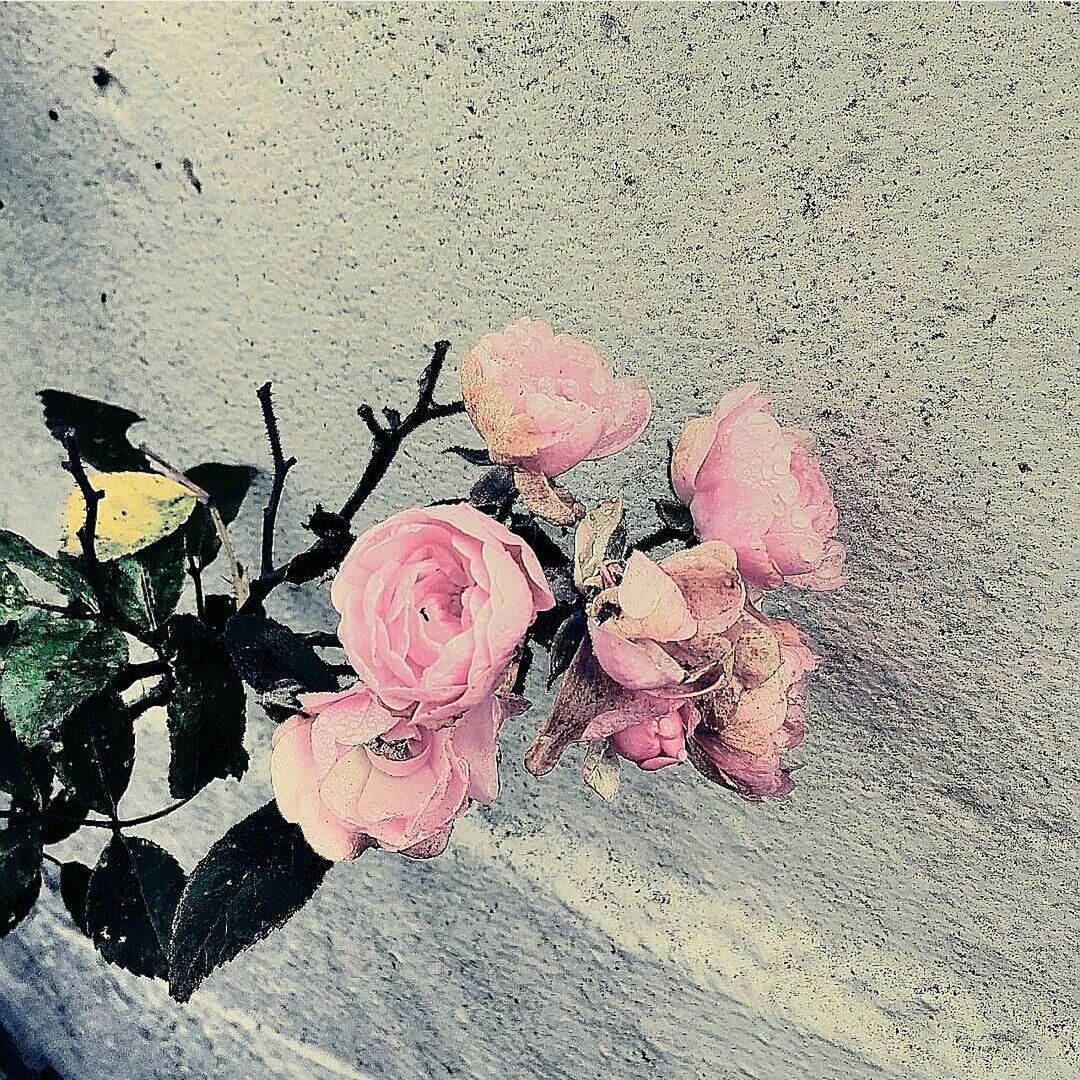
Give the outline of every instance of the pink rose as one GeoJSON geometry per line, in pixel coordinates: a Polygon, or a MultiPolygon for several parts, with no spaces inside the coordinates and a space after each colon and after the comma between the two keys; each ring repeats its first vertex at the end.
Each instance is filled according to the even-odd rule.
{"type": "Polygon", "coordinates": [[[595,740],[610,738],[610,745],[617,755],[637,764],[642,770],[653,771],[687,759],[686,739],[695,731],[699,716],[691,703],[684,700],[666,699],[642,693],[634,695],[617,708],[598,714],[585,730],[582,740],[595,740]]]}
{"type": "Polygon", "coordinates": [[[567,491],[550,484],[550,478],[564,473],[583,461],[607,457],[620,451],[639,436],[650,418],[651,402],[645,381],[638,377],[616,379],[609,363],[591,345],[565,335],[556,335],[548,323],[524,319],[510,325],[504,332],[487,334],[464,356],[461,367],[462,390],[469,416],[487,444],[493,462],[514,467],[522,498],[539,514],[562,525],[581,517],[582,508],[567,491]]]}
{"type": "Polygon", "coordinates": [[[538,560],[527,544],[503,525],[467,504],[457,504],[402,511],[364,533],[353,545],[331,586],[331,599],[341,618],[337,633],[347,656],[366,686],[388,710],[412,714],[432,726],[447,723],[492,695],[537,613],[555,604],[538,560]]]}
{"type": "Polygon", "coordinates": [[[695,729],[690,745],[691,760],[708,778],[724,783],[748,797],[788,794],[794,785],[782,761],[782,752],[801,744],[805,731],[804,707],[807,675],[817,666],[818,660],[798,630],[789,622],[768,619],[755,612],[754,619],[764,641],[771,635],[778,645],[779,661],[772,673],[760,679],[772,662],[758,666],[750,680],[737,667],[731,687],[700,702],[704,721],[695,729]]]}
{"type": "Polygon", "coordinates": [[[499,699],[491,697],[472,707],[454,726],[436,729],[390,714],[361,686],[339,693],[302,695],[303,712],[287,720],[274,732],[271,779],[280,812],[285,819],[300,825],[309,844],[321,855],[334,861],[356,857],[373,841],[385,849],[417,857],[433,857],[445,848],[454,820],[466,810],[470,801],[492,803],[498,791],[496,735],[507,710],[499,699]]]}
{"type": "Polygon", "coordinates": [[[767,589],[785,582],[822,591],[843,586],[844,547],[836,537],[837,513],[830,490],[815,458],[809,452],[810,436],[795,428],[781,428],[769,411],[769,397],[759,393],[757,383],[748,383],[727,393],[710,416],[689,420],[679,440],[672,459],[672,481],[679,498],[689,506],[699,537],[726,541],[737,551],[740,573],[749,584],[767,589]]]}
{"type": "Polygon", "coordinates": [[[603,591],[590,603],[589,631],[596,659],[610,678],[625,689],[677,696],[697,692],[725,676],[733,648],[725,633],[742,615],[746,592],[736,569],[736,555],[726,543],[708,542],[666,558],[658,565],[638,550],[631,553],[619,584],[603,591]]]}

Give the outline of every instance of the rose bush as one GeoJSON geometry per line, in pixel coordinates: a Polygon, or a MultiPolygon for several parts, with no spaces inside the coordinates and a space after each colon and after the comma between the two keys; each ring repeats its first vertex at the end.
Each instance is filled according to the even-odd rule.
{"type": "Polygon", "coordinates": [[[549,484],[550,478],[563,474],[582,461],[603,458],[621,451],[641,434],[651,415],[651,400],[645,381],[638,377],[616,378],[610,365],[592,345],[555,332],[546,322],[522,319],[500,332],[487,334],[462,358],[461,386],[469,416],[487,444],[492,462],[513,467],[522,497],[544,517],[565,524],[580,515],[580,506],[566,492],[549,484]]]}
{"type": "Polygon", "coordinates": [[[759,588],[772,588],[784,582],[818,590],[836,589],[843,584],[844,547],[836,537],[838,517],[831,493],[817,460],[810,454],[811,436],[796,428],[782,428],[771,414],[769,397],[758,392],[757,383],[747,383],[727,393],[711,415],[688,421],[672,455],[671,481],[678,496],[690,509],[697,534],[704,540],[724,540],[737,551],[740,574],[750,584],[759,588]]]}
{"type": "Polygon", "coordinates": [[[491,696],[538,612],[549,609],[555,602],[535,554],[527,544],[499,522],[464,503],[401,511],[359,537],[345,558],[331,588],[331,599],[341,618],[337,633],[347,657],[366,687],[388,711],[409,714],[431,726],[448,723],[491,696]]]}
{"type": "Polygon", "coordinates": [[[354,858],[373,842],[385,849],[417,857],[431,857],[444,850],[454,821],[472,802],[491,803],[498,793],[497,736],[501,723],[516,707],[514,701],[491,696],[468,710],[453,727],[434,728],[388,712],[364,687],[355,687],[340,693],[301,695],[302,712],[283,723],[274,733],[270,776],[280,812],[285,819],[299,824],[310,846],[331,861],[354,858]]]}

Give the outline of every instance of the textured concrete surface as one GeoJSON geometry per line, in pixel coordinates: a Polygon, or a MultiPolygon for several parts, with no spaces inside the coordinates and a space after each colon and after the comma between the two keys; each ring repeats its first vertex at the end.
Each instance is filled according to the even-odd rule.
{"type": "MultiPolygon", "coordinates": [[[[624,491],[644,518],[669,435],[738,380],[762,378],[784,416],[819,433],[851,551],[851,587],[830,597],[786,596],[825,654],[793,797],[747,806],[680,770],[632,778],[614,808],[586,796],[569,764],[543,783],[524,777],[519,757],[544,702],[507,732],[502,801],[459,826],[447,857],[420,865],[378,855],[334,870],[314,902],[286,929],[210,979],[187,1009],[170,1005],[161,987],[103,968],[51,895],[0,950],[0,1023],[68,1078],[217,1076],[890,1078],[1054,1080],[1077,1075],[1076,631],[1077,614],[1076,15],[1068,6],[724,6],[0,7],[1,523],[53,544],[65,482],[32,394],[48,384],[124,402],[149,418],[145,436],[172,459],[266,458],[253,389],[273,377],[287,446],[301,457],[284,499],[285,547],[304,543],[297,522],[316,499],[339,501],[365,460],[358,400],[405,402],[424,343],[446,335],[460,347],[522,313],[548,317],[650,379],[659,405],[648,435],[618,462],[574,474],[580,491],[624,491]],[[115,77],[102,89],[91,78],[96,64],[115,77]]],[[[222,783],[154,831],[190,866],[225,825],[265,797],[269,724],[251,716],[252,774],[240,785],[222,783]]],[[[469,433],[460,420],[420,433],[368,515],[459,492],[468,468],[437,453],[469,433]]],[[[139,733],[146,759],[126,809],[150,808],[163,761],[157,722],[139,733]]],[[[326,596],[311,588],[282,598],[282,611],[312,627],[326,624],[326,596]]],[[[250,545],[257,513],[246,516],[238,539],[250,545]]]]}

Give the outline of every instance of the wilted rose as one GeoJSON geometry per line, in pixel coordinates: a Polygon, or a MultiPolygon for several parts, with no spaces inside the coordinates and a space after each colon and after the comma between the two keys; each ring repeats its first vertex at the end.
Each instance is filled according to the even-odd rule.
{"type": "Polygon", "coordinates": [[[530,546],[503,525],[470,506],[457,504],[402,511],[364,533],[353,545],[331,587],[331,599],[341,616],[338,635],[348,658],[370,692],[390,711],[413,714],[430,726],[447,723],[493,694],[537,613],[555,605],[542,569],[530,546]]]}
{"type": "Polygon", "coordinates": [[[748,383],[727,393],[711,415],[689,420],[676,446],[672,461],[672,482],[679,497],[690,509],[698,536],[705,540],[724,540],[737,551],[740,574],[751,586],[770,588],[785,582],[819,590],[835,589],[843,584],[844,547],[836,537],[837,513],[830,490],[816,459],[810,454],[811,436],[795,428],[782,428],[771,414],[769,398],[758,392],[757,383],[748,383]]]}

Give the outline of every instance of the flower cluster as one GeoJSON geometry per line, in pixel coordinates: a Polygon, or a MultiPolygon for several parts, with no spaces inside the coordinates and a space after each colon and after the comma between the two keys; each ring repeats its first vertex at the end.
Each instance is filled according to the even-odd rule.
{"type": "Polygon", "coordinates": [[[525,762],[537,776],[550,770],[570,743],[589,743],[583,771],[588,784],[610,798],[620,757],[650,772],[689,760],[706,777],[749,797],[784,794],[793,787],[783,755],[803,739],[806,680],[819,660],[798,628],[761,611],[764,591],[785,583],[823,591],[843,584],[844,549],[837,537],[837,512],[806,432],[780,426],[754,383],[724,395],[712,415],[689,420],[672,454],[669,477],[676,500],[659,500],[667,526],[655,539],[679,548],[654,562],[648,540],[629,544],[619,500],[590,507],[556,480],[581,462],[616,454],[639,436],[649,420],[652,400],[642,379],[617,377],[593,346],[556,333],[546,323],[523,320],[481,339],[461,362],[462,397],[487,452],[462,452],[492,468],[468,502],[405,510],[363,533],[344,557],[330,593],[340,619],[337,637],[358,679],[348,690],[301,695],[300,708],[275,734],[271,773],[279,810],[323,857],[348,859],[373,845],[419,858],[443,851],[454,822],[473,802],[490,803],[498,793],[497,739],[504,720],[524,709],[520,665],[537,641],[549,648],[552,679],[564,675],[552,710],[525,762]],[[576,524],[574,552],[564,552],[558,540],[576,524]]]}

